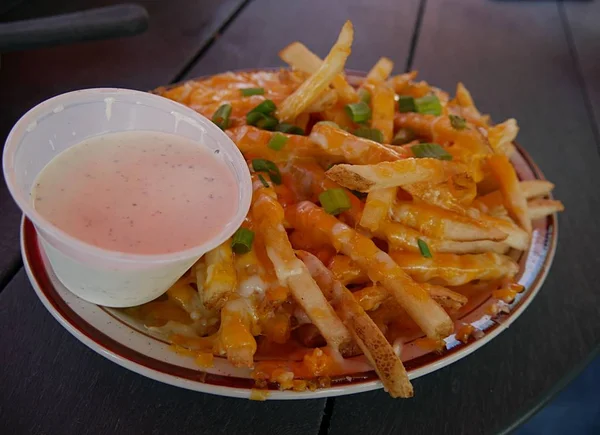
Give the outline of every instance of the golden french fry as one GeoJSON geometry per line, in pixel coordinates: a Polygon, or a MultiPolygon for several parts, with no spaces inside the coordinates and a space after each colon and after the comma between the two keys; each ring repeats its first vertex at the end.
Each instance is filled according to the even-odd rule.
{"type": "Polygon", "coordinates": [[[294,209],[294,213],[289,214],[290,223],[296,228],[317,227],[334,245],[338,249],[368,271],[369,277],[375,282],[381,282],[410,316],[430,338],[437,340],[446,337],[453,329],[453,323],[446,313],[436,302],[432,300],[424,289],[404,273],[400,267],[385,252],[380,250],[372,241],[341,222],[310,202],[301,202],[294,209]]]}
{"type": "Polygon", "coordinates": [[[331,273],[317,258],[306,252],[299,252],[299,256],[306,265],[321,289],[333,294],[336,311],[344,323],[351,332],[356,342],[375,369],[386,391],[393,397],[409,397],[413,396],[413,390],[404,367],[400,359],[396,354],[384,335],[355,299],[351,292],[338,281],[336,281],[331,273]]]}
{"type": "Polygon", "coordinates": [[[257,348],[256,341],[252,333],[253,327],[254,310],[249,301],[244,298],[238,297],[234,297],[227,301],[221,310],[221,323],[218,335],[218,339],[215,345],[219,354],[225,354],[233,366],[238,367],[254,367],[254,362],[253,358],[257,348]]]}
{"type": "Polygon", "coordinates": [[[487,225],[476,219],[466,215],[453,212],[426,204],[420,204],[409,202],[402,202],[397,204],[392,210],[392,219],[417,230],[424,235],[434,238],[447,239],[459,241],[488,240],[501,241],[507,238],[507,235],[500,230],[491,225],[487,225]]]}
{"type": "Polygon", "coordinates": [[[256,158],[262,158],[270,160],[276,163],[283,162],[288,162],[292,157],[301,158],[320,156],[326,155],[321,148],[307,137],[299,135],[285,135],[288,139],[284,147],[280,150],[274,150],[268,147],[269,142],[275,133],[249,126],[242,126],[229,129],[225,132],[234,142],[247,159],[256,158]]]}
{"type": "Polygon", "coordinates": [[[350,21],[347,21],[343,27],[336,42],[318,70],[314,73],[297,89],[288,97],[283,101],[276,113],[277,118],[281,121],[288,121],[293,119],[307,108],[318,96],[323,91],[329,86],[335,77],[343,71],[347,59],[350,53],[353,37],[353,27],[350,21]]]}
{"type": "Polygon", "coordinates": [[[505,207],[518,223],[527,233],[531,233],[532,228],[527,209],[527,202],[520,188],[519,181],[514,168],[506,156],[502,155],[489,156],[488,163],[488,167],[499,183],[503,198],[505,207]]]}
{"type": "Polygon", "coordinates": [[[275,273],[281,285],[289,287],[292,295],[321,333],[329,345],[343,353],[352,345],[352,337],[335,313],[310,275],[305,266],[295,255],[283,224],[284,212],[273,189],[264,187],[260,181],[255,181],[253,185],[255,194],[255,198],[251,208],[252,215],[255,222],[257,232],[264,239],[267,255],[275,267],[275,273]]]}
{"type": "Polygon", "coordinates": [[[395,262],[409,275],[418,282],[426,282],[433,281],[442,285],[455,286],[462,285],[474,280],[494,280],[504,278],[513,278],[519,270],[518,266],[510,257],[490,252],[471,255],[463,255],[435,253],[432,258],[426,258],[417,253],[395,251],[390,253],[395,262]]]}
{"type": "Polygon", "coordinates": [[[366,272],[348,256],[344,255],[336,255],[331,260],[328,267],[334,275],[336,280],[340,281],[343,285],[356,284],[362,284],[368,282],[369,278],[366,272]]]}
{"type": "Polygon", "coordinates": [[[420,252],[420,248],[418,244],[419,239],[426,243],[432,252],[464,254],[475,253],[482,253],[490,251],[500,253],[505,253],[510,245],[507,242],[508,238],[502,242],[497,242],[489,240],[457,241],[431,238],[405,225],[396,222],[386,221],[380,225],[376,235],[387,240],[391,248],[395,250],[405,250],[411,252],[420,252]]]}
{"type": "Polygon", "coordinates": [[[540,199],[536,199],[528,202],[528,214],[531,220],[541,219],[542,218],[560,211],[564,211],[564,206],[561,202],[556,200],[540,199]]]}
{"type": "Polygon", "coordinates": [[[515,249],[524,251],[529,247],[530,235],[524,230],[508,219],[490,216],[479,212],[478,210],[472,209],[468,211],[470,216],[480,220],[489,226],[493,226],[507,235],[507,238],[501,242],[515,249]]]}
{"type": "Polygon", "coordinates": [[[346,188],[363,192],[370,192],[378,189],[401,186],[422,182],[438,183],[447,179],[452,175],[464,171],[462,164],[430,158],[408,158],[406,159],[369,165],[356,165],[342,164],[336,165],[326,172],[327,176],[346,188]]]}
{"type": "Polygon", "coordinates": [[[411,81],[415,79],[418,73],[417,71],[411,71],[411,72],[398,75],[392,77],[388,79],[386,83],[398,94],[402,93],[407,87],[411,81]]]}
{"type": "MultiPolygon", "coordinates": [[[[481,210],[491,215],[502,214],[506,212],[504,206],[502,194],[500,190],[495,190],[475,199],[474,204],[481,210]]],[[[525,181],[520,181],[519,186],[521,191],[527,200],[528,199],[547,195],[554,189],[554,184],[546,180],[529,180],[525,181]]]]}
{"type": "Polygon", "coordinates": [[[509,157],[514,153],[515,149],[513,143],[518,133],[519,129],[516,120],[511,118],[500,124],[488,128],[487,134],[488,136],[488,140],[495,153],[504,155],[509,157]]]}
{"type": "Polygon", "coordinates": [[[383,82],[388,79],[390,75],[394,65],[390,59],[385,57],[381,57],[368,73],[366,79],[367,82],[374,83],[378,83],[383,82]]]}
{"type": "Polygon", "coordinates": [[[236,274],[233,261],[233,253],[231,247],[231,239],[228,240],[205,254],[206,276],[203,288],[202,301],[206,308],[211,309],[221,309],[229,297],[235,292],[237,284],[236,274]]]}
{"type": "Polygon", "coordinates": [[[475,105],[472,97],[470,93],[460,81],[457,86],[455,98],[449,103],[452,105],[457,105],[460,109],[460,114],[468,120],[485,127],[489,122],[489,116],[481,114],[475,105]]]}
{"type": "Polygon", "coordinates": [[[379,227],[380,223],[388,218],[392,207],[396,198],[397,190],[396,186],[372,191],[368,194],[360,222],[361,226],[370,230],[371,231],[376,231],[379,227]]]}
{"type": "MultiPolygon", "coordinates": [[[[300,42],[293,42],[278,53],[281,59],[294,68],[309,74],[314,74],[321,66],[323,61],[300,42]]],[[[332,85],[339,95],[344,104],[353,103],[360,99],[356,91],[346,80],[343,74],[339,73],[332,81],[332,85]]]]}
{"type": "Polygon", "coordinates": [[[364,164],[377,163],[387,161],[393,161],[402,159],[403,155],[397,151],[376,142],[363,138],[355,136],[339,128],[323,123],[317,123],[313,128],[309,137],[311,141],[319,145],[324,152],[331,156],[344,158],[342,159],[349,163],[364,164]]]}
{"type": "Polygon", "coordinates": [[[395,95],[393,89],[384,84],[374,85],[373,88],[371,101],[372,111],[371,127],[381,131],[384,139],[384,143],[388,144],[391,143],[393,137],[394,123],[394,117],[396,105],[395,100],[395,95]]]}
{"type": "Polygon", "coordinates": [[[338,99],[338,94],[335,90],[331,89],[327,89],[320,94],[310,105],[306,110],[307,113],[315,113],[324,111],[330,108],[336,104],[338,99]]]}

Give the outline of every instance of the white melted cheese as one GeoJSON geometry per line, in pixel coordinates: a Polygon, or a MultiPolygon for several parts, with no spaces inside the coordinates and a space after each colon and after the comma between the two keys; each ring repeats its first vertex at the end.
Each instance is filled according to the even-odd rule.
{"type": "Polygon", "coordinates": [[[259,295],[262,299],[262,297],[269,286],[261,277],[257,275],[253,275],[244,280],[240,281],[238,285],[237,293],[243,297],[247,298],[255,294],[259,295]]]}

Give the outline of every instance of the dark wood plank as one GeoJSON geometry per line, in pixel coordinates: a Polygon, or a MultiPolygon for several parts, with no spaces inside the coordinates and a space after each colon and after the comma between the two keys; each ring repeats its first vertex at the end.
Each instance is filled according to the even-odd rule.
{"type": "MultiPolygon", "coordinates": [[[[80,88],[104,86],[112,86],[142,89],[150,89],[173,80],[194,56],[199,53],[226,21],[244,4],[244,0],[205,0],[193,2],[182,0],[163,2],[144,0],[138,2],[146,7],[150,16],[149,28],[147,32],[136,37],[70,45],[44,49],[3,54],[0,72],[0,99],[2,106],[0,117],[0,141],[2,145],[9,130],[22,114],[36,104],[54,95],[80,88]]],[[[9,196],[2,177],[0,185],[0,289],[19,263],[18,240],[18,229],[20,212],[9,196]]],[[[83,6],[80,1],[66,0],[47,1],[41,0],[30,0],[3,16],[2,20],[24,19],[52,14],[73,12],[78,10],[120,3],[118,0],[87,0],[83,6]]]]}
{"type": "Polygon", "coordinates": [[[560,6],[565,15],[567,22],[567,32],[573,43],[573,54],[578,63],[584,84],[585,89],[596,127],[596,135],[597,141],[600,134],[600,66],[599,62],[600,54],[600,29],[598,25],[600,21],[600,2],[562,2],[560,6]]]}
{"type": "Polygon", "coordinates": [[[254,0],[227,30],[226,34],[215,42],[201,59],[190,71],[188,78],[221,72],[228,70],[279,66],[283,64],[277,53],[288,43],[299,40],[321,57],[325,56],[334,42],[344,22],[351,18],[355,29],[355,39],[347,66],[352,69],[367,70],[382,56],[387,56],[395,62],[397,71],[402,72],[408,55],[419,2],[415,0],[405,1],[379,0],[375,3],[364,0],[333,0],[327,1],[311,0],[299,2],[284,2],[276,0],[254,0]],[[388,41],[386,46],[379,41],[388,41]]]}
{"type": "Polygon", "coordinates": [[[263,402],[227,398],[198,393],[161,384],[124,369],[99,356],[79,342],[58,324],[45,309],[28,283],[26,273],[22,269],[0,295],[0,384],[2,388],[0,407],[1,432],[7,434],[112,434],[172,434],[237,433],[252,434],[314,434],[318,432],[325,400],[294,402],[287,401],[263,402]]]}
{"type": "MultiPolygon", "coordinates": [[[[541,292],[521,318],[491,343],[453,365],[415,381],[415,398],[403,401],[390,399],[382,391],[336,399],[330,426],[332,435],[344,433],[419,433],[470,434],[497,433],[510,427],[541,405],[549,395],[600,344],[600,295],[597,291],[599,234],[596,223],[600,208],[597,188],[600,184],[600,161],[577,75],[565,36],[557,4],[548,2],[484,2],[476,0],[428,0],[416,50],[414,66],[424,78],[452,91],[457,81],[462,80],[473,94],[481,109],[497,120],[515,116],[521,127],[520,140],[550,179],[556,183],[556,196],[565,202],[567,211],[560,216],[560,234],[557,254],[550,274],[541,292]]],[[[384,47],[386,43],[373,40],[373,44],[384,47]]]]}

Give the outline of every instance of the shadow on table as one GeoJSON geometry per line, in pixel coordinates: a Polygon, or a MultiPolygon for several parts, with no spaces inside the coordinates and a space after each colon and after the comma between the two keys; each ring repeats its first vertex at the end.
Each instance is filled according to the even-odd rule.
{"type": "Polygon", "coordinates": [[[542,434],[546,435],[561,434],[572,434],[583,435],[600,433],[600,355],[590,363],[587,368],[544,408],[531,419],[513,433],[517,435],[532,435],[542,434]]]}

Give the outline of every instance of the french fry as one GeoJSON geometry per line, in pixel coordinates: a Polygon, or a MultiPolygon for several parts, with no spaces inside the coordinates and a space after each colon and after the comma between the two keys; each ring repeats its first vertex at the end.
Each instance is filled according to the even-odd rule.
{"type": "Polygon", "coordinates": [[[336,104],[338,99],[338,94],[335,90],[331,89],[327,89],[320,94],[310,105],[306,110],[306,113],[315,113],[322,112],[330,108],[336,104]]]}
{"type": "Polygon", "coordinates": [[[343,188],[350,202],[351,208],[341,213],[342,218],[351,225],[355,226],[360,219],[363,208],[362,202],[351,192],[325,176],[325,172],[314,160],[303,160],[301,161],[295,161],[291,164],[283,168],[282,173],[290,175],[297,190],[302,190],[304,199],[308,199],[317,203],[319,194],[329,189],[343,188]]]}
{"type": "Polygon", "coordinates": [[[332,258],[328,266],[329,269],[333,274],[336,280],[340,281],[343,285],[356,284],[363,284],[369,281],[369,278],[366,272],[355,262],[349,257],[345,255],[338,254],[332,258]]]}
{"type": "Polygon", "coordinates": [[[310,76],[307,80],[288,97],[283,101],[276,113],[277,117],[280,121],[288,121],[293,119],[307,108],[318,96],[324,90],[329,86],[335,77],[343,71],[347,59],[350,53],[353,37],[353,26],[349,20],[344,25],[340,33],[337,41],[317,71],[310,76]]]}
{"type": "Polygon", "coordinates": [[[436,253],[432,258],[426,258],[417,253],[395,251],[389,253],[395,262],[410,276],[418,282],[428,282],[433,281],[442,285],[453,286],[462,285],[474,280],[494,280],[504,278],[513,278],[519,270],[518,266],[510,257],[490,252],[471,255],[463,255],[436,253]]]}
{"type": "Polygon", "coordinates": [[[288,162],[292,157],[301,158],[306,158],[325,155],[321,148],[310,140],[305,136],[284,134],[288,139],[284,147],[280,150],[274,150],[268,147],[268,143],[275,133],[249,126],[243,126],[230,129],[226,131],[227,135],[234,141],[240,150],[248,159],[253,158],[261,158],[270,160],[276,163],[283,162],[288,162]]]}
{"type": "Polygon", "coordinates": [[[388,79],[386,83],[398,94],[400,94],[404,91],[411,81],[415,79],[418,73],[417,71],[410,71],[412,72],[397,75],[392,77],[388,79]]]}
{"type": "Polygon", "coordinates": [[[453,323],[444,310],[430,298],[426,291],[403,272],[401,268],[384,252],[379,249],[371,240],[352,229],[310,202],[302,202],[297,205],[289,216],[292,226],[302,228],[316,226],[331,242],[338,249],[368,271],[369,277],[375,282],[381,282],[410,316],[430,338],[437,340],[446,337],[453,329],[453,323]]]}
{"type": "Polygon", "coordinates": [[[206,272],[206,276],[203,289],[202,301],[206,308],[211,309],[221,309],[229,297],[235,292],[237,284],[236,274],[233,261],[233,253],[231,247],[231,239],[228,240],[205,254],[206,272]]]}
{"type": "Polygon", "coordinates": [[[244,298],[238,297],[234,297],[227,301],[221,310],[221,323],[218,335],[217,353],[225,354],[233,366],[238,367],[254,367],[254,362],[253,358],[257,348],[256,341],[252,333],[253,327],[254,310],[249,301],[244,298]]]}
{"type": "Polygon", "coordinates": [[[556,200],[540,199],[536,199],[528,202],[528,214],[530,219],[534,220],[543,218],[547,216],[564,210],[564,206],[561,202],[556,200]]]}
{"type": "Polygon", "coordinates": [[[487,133],[488,140],[495,153],[509,157],[514,153],[515,149],[513,143],[518,133],[519,129],[516,120],[511,118],[500,124],[488,128],[487,133]]]}
{"type": "Polygon", "coordinates": [[[372,83],[379,83],[383,82],[388,79],[390,75],[394,65],[390,59],[385,57],[381,57],[368,73],[366,77],[366,81],[372,83]]]}
{"type": "Polygon", "coordinates": [[[360,222],[361,226],[370,230],[371,231],[376,231],[379,227],[380,223],[387,219],[390,215],[390,211],[394,203],[397,193],[397,187],[391,187],[372,191],[368,194],[360,222]]]}
{"type": "Polygon", "coordinates": [[[472,97],[470,93],[460,81],[457,85],[456,94],[455,98],[450,103],[459,107],[461,115],[469,120],[469,121],[477,123],[482,126],[486,126],[489,122],[489,116],[481,114],[475,105],[472,97]]]}
{"type": "Polygon", "coordinates": [[[430,158],[409,158],[392,162],[384,162],[376,164],[357,165],[339,164],[329,169],[326,173],[328,177],[346,188],[363,192],[370,192],[378,189],[401,186],[422,182],[438,183],[448,179],[452,175],[461,171],[463,166],[457,163],[430,158]]]}
{"type": "Polygon", "coordinates": [[[500,218],[487,215],[479,212],[478,210],[470,209],[469,214],[473,217],[479,219],[486,224],[490,226],[493,226],[507,235],[507,238],[501,242],[515,249],[523,251],[527,249],[529,245],[530,237],[529,233],[522,229],[509,219],[500,218]]]}
{"type": "Polygon", "coordinates": [[[514,168],[506,156],[502,155],[495,155],[488,158],[488,166],[500,185],[500,189],[504,200],[504,205],[511,215],[515,218],[517,222],[527,233],[531,233],[532,228],[527,209],[527,202],[520,188],[519,181],[514,168]]]}
{"type": "MultiPolygon", "coordinates": [[[[549,195],[548,194],[554,189],[554,184],[546,180],[529,180],[525,181],[521,181],[519,184],[520,189],[526,199],[549,195]]],[[[500,190],[496,190],[475,199],[474,204],[481,210],[486,213],[493,215],[502,213],[496,209],[500,208],[505,211],[502,194],[500,190]]]]}
{"type": "MultiPolygon", "coordinates": [[[[441,286],[424,283],[420,283],[423,287],[434,300],[447,311],[451,313],[456,311],[466,304],[468,300],[465,296],[441,286]]],[[[377,309],[390,298],[389,292],[386,291],[385,288],[379,285],[371,285],[357,291],[353,292],[353,296],[365,311],[373,311],[377,309]]]]}
{"type": "Polygon", "coordinates": [[[392,141],[394,126],[394,115],[396,106],[395,99],[395,95],[393,89],[384,84],[374,85],[371,99],[372,111],[371,127],[381,131],[384,139],[384,143],[388,144],[392,141]]]}
{"type": "Polygon", "coordinates": [[[500,230],[491,225],[487,225],[476,219],[466,215],[452,212],[444,209],[426,204],[420,204],[409,202],[400,202],[393,207],[391,215],[394,220],[412,228],[427,236],[434,238],[447,239],[459,241],[488,240],[501,241],[507,238],[507,235],[500,230]]]}
{"type": "Polygon", "coordinates": [[[420,252],[420,248],[418,244],[419,239],[426,243],[432,252],[463,254],[488,252],[505,253],[510,245],[507,242],[508,238],[502,242],[497,242],[489,240],[457,241],[452,240],[436,239],[426,236],[415,230],[407,226],[396,222],[386,221],[380,225],[379,229],[376,233],[377,236],[386,239],[393,250],[405,250],[411,252],[420,252]]]}
{"type": "Polygon", "coordinates": [[[305,266],[295,255],[283,225],[284,211],[277,198],[273,189],[264,187],[259,180],[253,183],[255,197],[251,209],[257,232],[263,237],[268,256],[275,268],[275,272],[281,285],[289,287],[292,295],[311,320],[319,329],[329,345],[343,354],[352,346],[352,337],[335,313],[310,275],[305,266]]]}
{"type": "Polygon", "coordinates": [[[351,332],[356,342],[376,371],[386,391],[393,397],[409,397],[413,396],[413,390],[404,367],[400,359],[395,353],[392,347],[374,322],[365,312],[349,290],[333,277],[331,273],[317,258],[306,252],[297,253],[309,270],[321,289],[326,289],[334,295],[334,305],[339,316],[351,332]]]}
{"type": "Polygon", "coordinates": [[[324,152],[331,156],[339,157],[348,163],[365,164],[399,160],[403,158],[402,154],[386,146],[373,141],[355,136],[339,128],[323,123],[318,123],[313,128],[309,137],[311,141],[319,145],[324,152]]]}
{"type": "MultiPolygon", "coordinates": [[[[280,58],[289,65],[296,69],[300,70],[309,74],[314,74],[321,66],[323,61],[300,42],[294,42],[283,49],[279,53],[280,58]]],[[[353,103],[359,100],[359,96],[354,88],[348,84],[343,74],[336,75],[332,82],[333,87],[338,93],[341,100],[346,104],[353,103]]]]}

